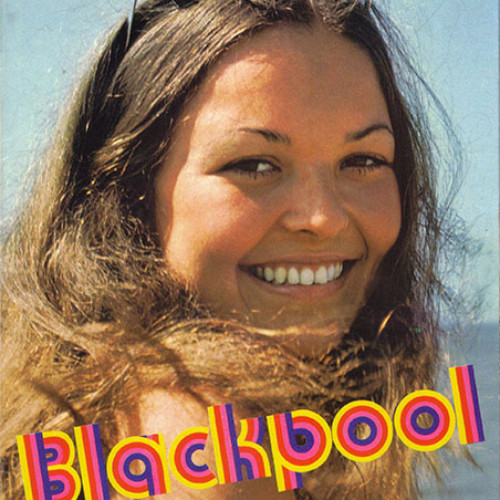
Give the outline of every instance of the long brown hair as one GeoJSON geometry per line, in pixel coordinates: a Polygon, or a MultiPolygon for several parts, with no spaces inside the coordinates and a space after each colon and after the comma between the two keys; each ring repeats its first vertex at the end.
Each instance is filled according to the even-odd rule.
{"type": "MultiPolygon", "coordinates": [[[[416,389],[433,387],[439,331],[436,298],[443,290],[435,272],[442,225],[433,188],[435,171],[423,110],[408,82],[418,81],[400,45],[396,31],[372,3],[353,0],[201,0],[182,7],[168,0],[149,0],[136,9],[129,37],[126,19],[111,34],[80,87],[45,160],[45,165],[28,204],[4,244],[2,312],[3,320],[3,481],[9,499],[23,496],[14,441],[14,435],[56,429],[68,432],[76,424],[100,422],[106,447],[112,446],[118,408],[135,405],[134,397],[143,386],[176,384],[203,401],[206,386],[214,387],[229,400],[262,415],[304,406],[331,417],[344,402],[359,398],[375,400],[391,411],[403,395],[416,389]],[[369,54],[375,66],[388,107],[396,141],[395,162],[402,209],[402,230],[396,243],[382,262],[375,287],[341,346],[320,359],[301,359],[273,340],[241,326],[217,321],[185,286],[171,277],[162,260],[151,216],[153,178],[167,151],[177,117],[215,62],[232,47],[260,31],[284,24],[308,26],[318,21],[353,41],[369,54]]],[[[335,475],[330,468],[309,488],[314,498],[379,497],[413,498],[417,490],[411,452],[396,443],[382,460],[358,468],[337,458],[335,475]]]]}

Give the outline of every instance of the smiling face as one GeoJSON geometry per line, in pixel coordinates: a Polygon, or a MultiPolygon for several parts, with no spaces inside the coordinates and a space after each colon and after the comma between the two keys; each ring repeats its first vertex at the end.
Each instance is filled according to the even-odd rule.
{"type": "Polygon", "coordinates": [[[401,210],[396,179],[392,166],[395,145],[387,108],[373,65],[368,55],[350,40],[321,28],[280,27],[262,32],[231,51],[220,60],[180,116],[167,157],[155,180],[156,224],[167,264],[180,278],[197,290],[201,299],[216,315],[236,318],[261,328],[284,328],[292,326],[310,330],[328,328],[329,334],[339,338],[348,330],[372,287],[380,262],[396,240],[401,226],[401,210]]]}

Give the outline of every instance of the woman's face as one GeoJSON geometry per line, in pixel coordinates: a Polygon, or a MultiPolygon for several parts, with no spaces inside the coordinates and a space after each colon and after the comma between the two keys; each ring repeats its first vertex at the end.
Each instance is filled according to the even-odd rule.
{"type": "Polygon", "coordinates": [[[396,240],[401,226],[400,200],[393,165],[395,144],[387,107],[370,57],[359,47],[340,35],[330,33],[322,28],[279,27],[259,34],[231,51],[221,59],[184,110],[177,125],[170,151],[155,181],[156,222],[167,264],[178,276],[198,291],[201,301],[219,316],[236,318],[262,328],[284,328],[292,326],[313,331],[328,326],[329,335],[340,337],[347,331],[365,301],[381,261],[396,240]]]}

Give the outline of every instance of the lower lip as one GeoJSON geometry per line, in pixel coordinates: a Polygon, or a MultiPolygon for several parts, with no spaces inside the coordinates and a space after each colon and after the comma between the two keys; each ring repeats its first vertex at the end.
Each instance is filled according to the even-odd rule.
{"type": "Polygon", "coordinates": [[[340,278],[323,284],[301,285],[274,285],[258,278],[245,269],[240,268],[239,270],[261,289],[273,294],[297,300],[306,301],[313,301],[329,297],[337,293],[344,285],[347,277],[352,269],[352,267],[345,271],[340,278]]]}

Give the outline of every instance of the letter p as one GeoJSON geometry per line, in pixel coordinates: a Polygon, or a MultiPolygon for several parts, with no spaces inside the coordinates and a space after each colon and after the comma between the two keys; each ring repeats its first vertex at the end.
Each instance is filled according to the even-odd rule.
{"type": "Polygon", "coordinates": [[[292,412],[268,416],[267,420],[270,437],[278,491],[287,491],[282,470],[286,469],[296,472],[306,472],[316,469],[326,461],[331,451],[332,445],[332,439],[329,427],[321,416],[309,410],[297,410],[292,412]],[[299,439],[304,440],[299,445],[299,439]]]}

